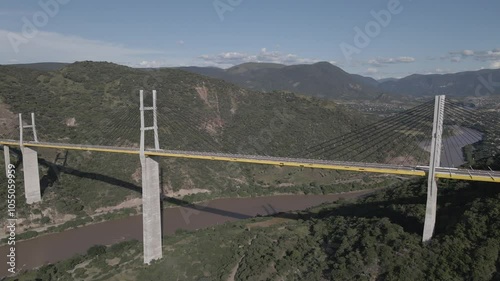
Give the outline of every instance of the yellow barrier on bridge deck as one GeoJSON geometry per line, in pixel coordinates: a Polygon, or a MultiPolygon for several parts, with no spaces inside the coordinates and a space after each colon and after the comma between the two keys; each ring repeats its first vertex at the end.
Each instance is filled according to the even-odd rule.
{"type": "MultiPolygon", "coordinates": [[[[426,176],[427,173],[423,170],[419,170],[408,167],[397,166],[391,167],[386,167],[366,166],[362,166],[362,162],[357,165],[346,165],[334,163],[333,164],[325,163],[314,163],[314,159],[309,162],[297,162],[296,159],[281,159],[274,157],[271,159],[261,159],[250,156],[242,157],[242,155],[238,155],[239,157],[226,156],[215,153],[197,154],[191,154],[183,152],[156,151],[146,150],[144,155],[153,156],[208,160],[231,162],[246,163],[279,166],[325,169],[349,171],[379,173],[412,176],[426,176]]],[[[110,147],[88,146],[65,144],[41,143],[28,142],[22,144],[27,147],[34,147],[73,150],[104,152],[108,153],[131,154],[139,154],[139,150],[131,149],[110,147]]],[[[453,172],[436,172],[436,177],[440,178],[500,183],[500,176],[487,174],[478,174],[474,171],[465,173],[466,170],[453,170],[453,172]]],[[[0,145],[15,146],[20,146],[19,142],[11,141],[0,141],[0,145]]],[[[380,166],[389,166],[380,164],[380,166]]]]}

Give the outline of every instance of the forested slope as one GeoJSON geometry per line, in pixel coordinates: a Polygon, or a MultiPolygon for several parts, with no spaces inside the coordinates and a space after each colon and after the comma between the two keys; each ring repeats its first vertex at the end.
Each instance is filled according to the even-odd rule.
{"type": "MultiPolygon", "coordinates": [[[[152,89],[158,90],[158,101],[161,148],[246,153],[287,156],[311,145],[345,133],[368,124],[367,120],[357,112],[348,110],[331,102],[302,98],[290,93],[262,93],[245,90],[228,83],[179,70],[168,69],[156,70],[140,70],[103,62],[78,62],[54,71],[44,71],[0,65],[0,137],[18,139],[17,113],[21,111],[29,124],[28,113],[35,112],[38,135],[41,141],[106,145],[139,146],[139,90],[143,89],[148,96],[145,102],[149,102],[152,89]]],[[[18,166],[18,193],[20,218],[31,218],[23,223],[27,227],[43,226],[49,223],[61,223],[73,218],[85,218],[80,223],[87,222],[100,208],[117,206],[124,201],[126,206],[140,210],[140,164],[137,156],[70,151],[47,149],[39,149],[43,202],[29,207],[23,205],[22,170],[16,151],[12,151],[12,162],[18,166]],[[51,164],[61,157],[56,166],[51,164]]],[[[366,175],[340,173],[333,171],[314,171],[299,169],[164,158],[162,162],[162,188],[166,196],[184,196],[189,201],[228,196],[251,196],[278,193],[300,192],[310,186],[331,186],[324,190],[336,191],[332,184],[341,183],[337,190],[351,190],[366,175]]],[[[383,182],[385,177],[364,180],[383,182]]],[[[28,130],[24,139],[31,139],[28,130]]]]}
{"type": "Polygon", "coordinates": [[[421,239],[426,197],[426,185],[424,179],[404,182],[391,188],[354,202],[345,201],[294,214],[280,214],[272,217],[251,219],[193,232],[180,232],[164,238],[164,258],[148,267],[142,265],[142,247],[140,242],[128,242],[108,247],[93,247],[87,254],[24,274],[18,280],[30,280],[35,277],[45,280],[81,278],[85,280],[233,280],[285,280],[499,280],[500,218],[500,186],[496,184],[473,183],[453,181],[439,181],[438,215],[435,237],[428,243],[422,244],[421,239]],[[118,259],[118,265],[111,267],[107,263],[118,259]]]}

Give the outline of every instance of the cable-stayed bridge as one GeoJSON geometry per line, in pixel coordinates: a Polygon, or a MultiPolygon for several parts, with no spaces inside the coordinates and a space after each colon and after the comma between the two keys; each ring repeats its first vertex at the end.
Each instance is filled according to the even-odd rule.
{"type": "MultiPolygon", "coordinates": [[[[436,213],[437,179],[442,178],[500,183],[500,171],[495,171],[488,166],[486,170],[478,170],[465,163],[463,152],[477,142],[489,142],[492,148],[498,148],[495,142],[499,137],[488,131],[499,124],[455,102],[445,100],[445,96],[437,96],[435,100],[427,102],[384,119],[348,132],[340,132],[337,136],[316,142],[304,148],[284,148],[275,150],[276,155],[267,155],[274,151],[258,150],[265,142],[257,143],[248,137],[248,142],[254,144],[243,146],[244,142],[236,137],[225,139],[215,133],[214,127],[223,127],[221,119],[198,120],[184,110],[157,104],[157,93],[153,91],[152,106],[144,106],[144,93],[140,92],[139,114],[130,113],[130,108],[110,113],[110,117],[94,116],[89,112],[89,122],[95,122],[95,126],[88,126],[80,131],[74,120],[67,120],[67,131],[58,135],[53,133],[53,125],[35,123],[35,114],[26,123],[20,114],[16,129],[0,134],[0,143],[4,148],[6,168],[10,163],[10,147],[20,147],[23,155],[25,193],[28,204],[41,200],[38,165],[38,155],[34,148],[49,148],[63,150],[77,150],[139,155],[142,168],[143,206],[144,261],[147,263],[162,256],[161,246],[160,198],[159,164],[155,157],[168,157],[257,164],[391,174],[428,177],[428,196],[423,241],[429,240],[433,233],[436,213]],[[146,141],[146,134],[152,135],[146,141]],[[148,121],[152,121],[151,126],[147,126],[148,121]],[[199,134],[203,130],[209,134],[199,134]]],[[[270,120],[270,129],[255,133],[262,136],[263,132],[269,134],[279,130],[282,123],[286,121],[286,116],[279,116],[274,120],[270,120]]]]}
{"type": "MultiPolygon", "coordinates": [[[[251,155],[219,153],[173,150],[152,150],[145,150],[145,156],[152,156],[195,159],[246,163],[293,167],[326,169],[391,174],[399,175],[420,176],[425,176],[429,170],[429,166],[405,166],[393,164],[385,164],[354,162],[310,159],[251,155]]],[[[500,182],[500,172],[491,170],[484,170],[462,169],[442,167],[436,167],[436,178],[442,178],[464,180],[492,182],[500,182]]],[[[30,142],[24,142],[24,147],[32,147],[89,151],[140,155],[138,149],[106,146],[80,145],[43,142],[30,142]]],[[[5,146],[19,146],[19,143],[11,140],[1,140],[0,143],[5,146]]]]}

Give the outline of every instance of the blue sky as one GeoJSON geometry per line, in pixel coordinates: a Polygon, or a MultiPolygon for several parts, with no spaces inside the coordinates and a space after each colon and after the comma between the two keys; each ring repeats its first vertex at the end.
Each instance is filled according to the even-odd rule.
{"type": "Polygon", "coordinates": [[[292,64],[328,61],[350,72],[379,78],[408,76],[413,73],[443,73],[490,68],[500,68],[500,37],[498,31],[500,24],[500,1],[422,0],[398,0],[344,1],[321,0],[311,1],[285,0],[166,0],[161,1],[95,0],[50,0],[30,1],[0,0],[0,64],[21,63],[48,61],[71,62],[78,60],[110,61],[136,67],[149,67],[190,65],[227,67],[249,61],[271,62],[292,64]],[[367,39],[355,41],[356,37],[367,39]],[[378,20],[373,14],[381,15],[378,20]]]}

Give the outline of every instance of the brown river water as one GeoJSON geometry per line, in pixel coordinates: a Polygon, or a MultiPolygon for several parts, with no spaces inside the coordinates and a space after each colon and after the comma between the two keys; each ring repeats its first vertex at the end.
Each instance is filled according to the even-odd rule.
{"type": "MultiPolygon", "coordinates": [[[[373,190],[365,190],[346,193],[326,195],[286,195],[250,198],[238,198],[218,199],[182,207],[167,208],[163,210],[163,234],[172,234],[178,229],[194,230],[228,222],[263,215],[270,215],[281,212],[287,212],[297,210],[302,210],[328,202],[332,202],[342,198],[354,198],[363,196],[373,192],[373,190]]],[[[48,263],[54,263],[71,257],[77,254],[86,253],[87,249],[94,245],[108,245],[132,239],[142,240],[142,215],[137,215],[124,218],[90,225],[57,233],[44,235],[30,240],[16,242],[16,271],[32,269],[48,263]]],[[[0,247],[0,277],[8,275],[7,255],[8,245],[0,247]]]]}

